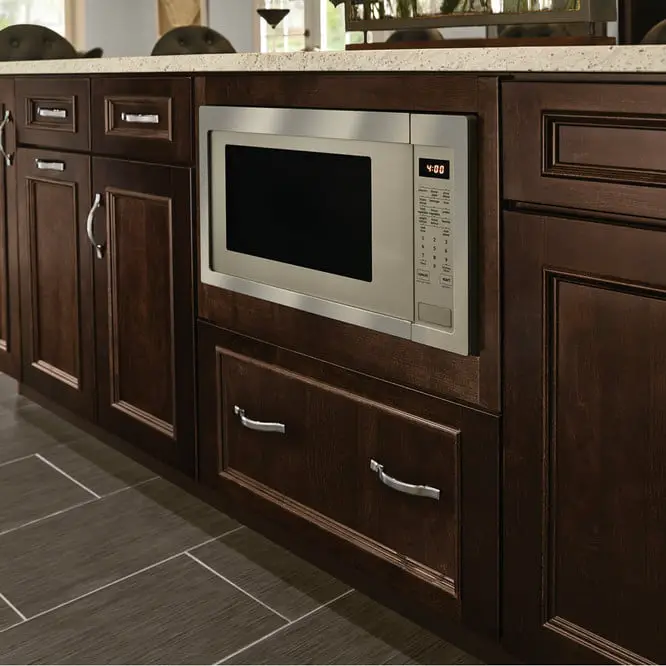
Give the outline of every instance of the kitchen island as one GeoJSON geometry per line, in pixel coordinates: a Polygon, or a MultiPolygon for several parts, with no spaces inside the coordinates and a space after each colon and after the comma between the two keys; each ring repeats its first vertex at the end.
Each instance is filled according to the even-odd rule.
{"type": "Polygon", "coordinates": [[[666,540],[661,520],[666,482],[661,405],[666,397],[662,335],[666,322],[664,113],[666,98],[666,47],[531,48],[165,57],[12,63],[0,65],[2,135],[0,242],[0,369],[20,380],[23,393],[160,466],[191,490],[349,583],[487,659],[517,658],[534,663],[660,663],[666,659],[666,642],[659,624],[666,589],[662,568],[666,540]],[[476,350],[467,357],[206,284],[200,280],[197,129],[200,105],[336,109],[470,115],[477,125],[476,350]],[[409,496],[379,482],[368,461],[380,460],[397,479],[438,488],[437,499],[409,496]],[[245,427],[236,406],[287,426],[283,437],[245,427]]]}

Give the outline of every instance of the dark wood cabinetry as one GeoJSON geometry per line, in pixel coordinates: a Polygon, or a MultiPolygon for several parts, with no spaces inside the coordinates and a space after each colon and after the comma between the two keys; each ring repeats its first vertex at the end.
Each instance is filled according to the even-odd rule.
{"type": "Polygon", "coordinates": [[[17,203],[20,241],[23,381],[46,396],[81,416],[93,419],[95,403],[95,321],[93,297],[92,251],[86,235],[86,217],[90,204],[90,160],[89,156],[41,150],[18,148],[16,166],[18,184],[17,203]]]}
{"type": "Polygon", "coordinates": [[[666,86],[651,84],[628,84],[525,82],[508,82],[502,86],[503,114],[503,151],[504,195],[506,199],[611,215],[628,215],[663,220],[666,203],[666,163],[663,158],[666,142],[665,123],[659,113],[666,103],[666,86]]]}
{"type": "Polygon", "coordinates": [[[198,351],[199,399],[199,473],[202,481],[228,499],[237,511],[253,509],[293,532],[296,528],[304,537],[311,528],[348,550],[354,569],[364,570],[372,581],[390,576],[395,588],[417,592],[433,617],[464,618],[467,625],[492,636],[498,631],[499,455],[498,418],[347,371],[200,322],[198,351]]]}
{"type": "Polygon", "coordinates": [[[190,164],[194,159],[192,84],[191,78],[185,76],[140,78],[136,77],[106,77],[92,79],[92,147],[94,153],[112,155],[125,158],[161,162],[169,164],[190,164]]]}
{"type": "Polygon", "coordinates": [[[90,80],[84,77],[62,78],[24,77],[15,80],[17,140],[18,144],[88,152],[90,148],[90,80]]]}
{"type": "Polygon", "coordinates": [[[189,488],[358,588],[444,635],[500,645],[529,663],[666,662],[666,640],[658,622],[665,605],[666,421],[661,415],[666,396],[666,231],[664,86],[653,82],[594,83],[493,77],[431,73],[254,73],[197,77],[105,77],[16,80],[0,78],[0,139],[9,159],[0,163],[0,371],[23,377],[23,385],[159,460],[196,478],[189,488]],[[203,284],[196,279],[195,142],[197,104],[268,105],[474,114],[478,120],[480,355],[464,357],[203,284]],[[37,107],[63,113],[35,115],[37,107]]]}
{"type": "MultiPolygon", "coordinates": [[[[5,246],[0,254],[0,275],[7,277],[1,326],[11,333],[19,302],[10,309],[8,299],[21,282],[23,383],[33,391],[179,469],[193,475],[195,454],[192,173],[190,169],[48,150],[47,145],[85,152],[90,149],[91,124],[89,79],[46,79],[29,77],[16,80],[16,95],[22,114],[18,124],[18,157],[11,174],[18,174],[18,187],[8,185],[6,202],[19,208],[3,216],[5,246]],[[12,253],[16,251],[15,224],[20,228],[20,268],[12,253]]],[[[137,80],[96,81],[94,89],[112,96],[95,98],[101,104],[93,106],[104,129],[109,120],[104,114],[121,108],[117,120],[129,126],[93,143],[93,148],[120,153],[124,147],[138,152],[144,141],[158,142],[157,154],[187,161],[192,146],[189,78],[150,80],[144,89],[137,80]],[[149,99],[158,106],[164,131],[143,136],[125,116],[139,113],[141,128],[145,119],[135,107],[149,99]],[[145,97],[148,92],[162,90],[162,97],[145,97]]],[[[0,101],[11,98],[15,82],[3,80],[0,89],[0,101]]],[[[15,135],[7,124],[5,137],[7,149],[14,151],[15,135]]]]}
{"type": "Polygon", "coordinates": [[[21,369],[20,307],[19,296],[18,233],[16,213],[16,181],[15,160],[16,144],[14,83],[12,79],[0,78],[0,140],[3,154],[0,154],[0,371],[20,379],[21,369]]]}
{"type": "Polygon", "coordinates": [[[95,283],[98,391],[98,419],[102,427],[147,450],[157,457],[190,472],[194,466],[194,409],[191,173],[189,169],[144,164],[94,157],[93,162],[93,191],[101,207],[94,214],[93,235],[100,250],[95,259],[95,283]]]}
{"type": "Polygon", "coordinates": [[[504,629],[507,644],[516,654],[553,663],[662,663],[666,658],[666,640],[659,621],[666,607],[666,578],[663,565],[666,552],[664,522],[666,487],[666,425],[661,415],[666,397],[666,356],[663,339],[666,323],[666,235],[661,231],[534,215],[507,213],[504,222],[505,326],[505,471],[504,629]]]}

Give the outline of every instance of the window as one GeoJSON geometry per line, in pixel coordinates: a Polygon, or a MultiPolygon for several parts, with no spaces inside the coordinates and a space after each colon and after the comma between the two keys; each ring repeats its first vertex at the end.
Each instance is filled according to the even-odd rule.
{"type": "Polygon", "coordinates": [[[65,37],[70,38],[68,27],[68,3],[72,0],[0,0],[0,29],[16,23],[30,23],[42,25],[55,31],[65,37]]]}
{"type": "MultiPolygon", "coordinates": [[[[265,20],[260,19],[261,52],[268,52],[300,51],[305,47],[305,4],[306,0],[289,0],[289,12],[274,31],[265,20]]],[[[263,1],[259,0],[259,7],[263,6],[263,1]]]]}
{"type": "MultiPolygon", "coordinates": [[[[328,0],[290,0],[288,4],[290,12],[274,32],[264,20],[260,21],[260,48],[261,52],[272,51],[299,51],[305,47],[305,31],[309,31],[310,37],[309,44],[316,46],[322,50],[344,50],[347,43],[356,43],[364,41],[362,33],[345,33],[344,2],[336,7],[328,0]]],[[[257,0],[257,7],[264,7],[264,0],[257,0]]]]}

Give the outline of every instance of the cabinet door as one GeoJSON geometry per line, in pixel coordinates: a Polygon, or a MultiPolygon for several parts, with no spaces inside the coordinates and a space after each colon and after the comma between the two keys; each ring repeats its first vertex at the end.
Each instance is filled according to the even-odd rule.
{"type": "Polygon", "coordinates": [[[95,254],[95,284],[97,323],[98,380],[98,417],[101,426],[164,461],[191,472],[194,466],[194,408],[193,345],[191,171],[186,169],[149,165],[113,159],[93,158],[93,195],[100,200],[92,231],[101,252],[95,254]]]}
{"type": "Polygon", "coordinates": [[[666,232],[520,214],[506,214],[504,225],[505,271],[505,473],[504,632],[510,650],[532,663],[665,663],[666,637],[661,622],[666,608],[666,422],[666,262],[666,232]]]}
{"type": "Polygon", "coordinates": [[[94,419],[94,322],[92,254],[86,235],[86,218],[90,205],[90,157],[51,151],[21,148],[17,152],[16,167],[18,183],[17,198],[21,276],[23,359],[23,382],[72,411],[90,419],[94,419]]]}
{"type": "Polygon", "coordinates": [[[0,122],[6,123],[0,132],[2,147],[9,159],[10,164],[0,155],[0,371],[20,379],[21,367],[21,358],[19,302],[18,236],[16,206],[16,173],[14,156],[16,143],[15,136],[14,80],[4,77],[0,81],[0,122]]]}

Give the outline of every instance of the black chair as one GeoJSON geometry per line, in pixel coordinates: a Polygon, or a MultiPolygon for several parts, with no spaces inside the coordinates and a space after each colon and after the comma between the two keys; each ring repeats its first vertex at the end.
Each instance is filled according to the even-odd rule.
{"type": "Polygon", "coordinates": [[[641,44],[650,45],[666,44],[666,18],[653,26],[646,34],[641,41],[641,44]]]}
{"type": "Polygon", "coordinates": [[[151,55],[159,56],[164,55],[213,54],[236,53],[234,47],[222,34],[205,26],[183,26],[174,28],[162,36],[157,42],[153,48],[151,55]]]}
{"type": "Polygon", "coordinates": [[[85,52],[78,52],[69,41],[54,31],[43,26],[31,24],[15,24],[0,30],[0,61],[19,61],[52,59],[91,58],[101,57],[103,53],[102,48],[95,48],[85,52]]]}

